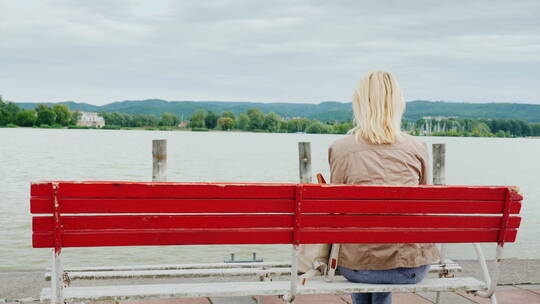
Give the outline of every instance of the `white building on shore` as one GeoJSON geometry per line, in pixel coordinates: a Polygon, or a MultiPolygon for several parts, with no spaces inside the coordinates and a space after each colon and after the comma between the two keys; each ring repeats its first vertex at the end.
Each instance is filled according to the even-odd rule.
{"type": "Polygon", "coordinates": [[[105,126],[105,122],[104,118],[98,115],[98,113],[94,112],[82,112],[81,110],[81,116],[77,122],[77,126],[94,127],[101,128],[105,126]]]}

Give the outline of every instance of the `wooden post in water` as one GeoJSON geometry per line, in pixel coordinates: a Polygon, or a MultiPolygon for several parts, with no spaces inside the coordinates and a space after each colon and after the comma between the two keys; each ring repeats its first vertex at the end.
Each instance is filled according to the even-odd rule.
{"type": "Polygon", "coordinates": [[[298,142],[299,154],[299,171],[300,183],[311,183],[312,181],[311,155],[311,151],[310,142],[298,142]]]}
{"type": "MultiPolygon", "coordinates": [[[[433,144],[432,148],[433,160],[433,170],[432,185],[446,185],[445,166],[445,144],[433,144]]],[[[439,263],[445,267],[446,253],[446,244],[442,243],[441,246],[440,255],[440,259],[439,263]]],[[[434,303],[440,304],[442,299],[441,298],[441,293],[437,291],[436,296],[436,302],[434,303]]],[[[447,273],[443,272],[439,274],[439,277],[444,277],[451,276],[447,273]]]]}
{"type": "Polygon", "coordinates": [[[433,185],[446,185],[445,166],[445,144],[433,144],[432,152],[433,154],[433,185]]]}
{"type": "Polygon", "coordinates": [[[167,140],[153,140],[152,143],[153,168],[152,173],[152,181],[157,182],[163,182],[167,180],[166,176],[167,160],[167,140]]]}

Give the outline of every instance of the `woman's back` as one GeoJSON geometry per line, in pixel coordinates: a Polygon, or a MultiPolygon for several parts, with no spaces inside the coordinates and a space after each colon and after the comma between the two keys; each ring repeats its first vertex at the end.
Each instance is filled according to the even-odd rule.
{"type": "MultiPolygon", "coordinates": [[[[425,144],[410,135],[403,134],[400,140],[390,144],[371,144],[366,141],[351,135],[334,142],[329,149],[329,159],[331,174],[331,183],[336,184],[392,185],[415,185],[427,183],[428,161],[427,149],[425,144]]],[[[438,251],[434,244],[342,244],[339,259],[339,265],[347,268],[369,270],[382,270],[403,267],[416,267],[437,262],[439,258],[438,251]]]]}
{"type": "Polygon", "coordinates": [[[340,184],[390,185],[410,185],[427,184],[427,176],[428,158],[426,145],[417,139],[407,134],[403,134],[400,140],[391,144],[371,144],[360,138],[350,135],[334,142],[329,149],[329,160],[331,172],[331,183],[340,184]]]}

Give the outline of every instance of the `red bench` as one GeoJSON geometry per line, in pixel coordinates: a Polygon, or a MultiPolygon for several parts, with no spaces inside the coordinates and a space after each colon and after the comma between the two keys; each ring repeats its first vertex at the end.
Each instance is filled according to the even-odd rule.
{"type": "Polygon", "coordinates": [[[486,271],[485,282],[472,278],[453,278],[427,279],[415,285],[383,285],[351,283],[341,280],[331,282],[311,281],[305,286],[297,286],[296,245],[314,243],[498,243],[497,260],[501,260],[502,248],[505,242],[514,242],[520,222],[519,214],[522,197],[513,187],[434,186],[399,187],[381,186],[288,184],[138,183],[134,182],[39,182],[31,184],[31,211],[33,215],[33,248],[54,248],[52,286],[43,290],[41,300],[50,302],[148,298],[199,297],[238,295],[281,295],[290,302],[296,294],[367,292],[395,291],[399,292],[464,290],[476,292],[480,296],[491,297],[497,282],[497,272],[491,280],[486,271]],[[293,269],[290,281],[257,282],[198,283],[151,285],[84,287],[65,287],[61,262],[61,249],[69,247],[164,245],[221,245],[226,244],[293,244],[293,269]]]}

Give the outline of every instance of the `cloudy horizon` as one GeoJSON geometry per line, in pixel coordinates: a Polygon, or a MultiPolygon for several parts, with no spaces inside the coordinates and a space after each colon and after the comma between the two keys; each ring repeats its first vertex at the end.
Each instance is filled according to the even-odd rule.
{"type": "Polygon", "coordinates": [[[424,100],[464,102],[508,102],[540,104],[540,1],[422,1],[361,3],[357,1],[235,1],[221,0],[208,3],[197,1],[82,1],[52,0],[35,2],[27,0],[17,1],[0,0],[0,96],[15,102],[60,102],[69,100],[99,105],[126,100],[161,99],[173,101],[196,100],[314,103],[325,101],[349,102],[353,89],[364,73],[370,70],[388,70],[396,76],[403,89],[406,100],[424,100]]]}

